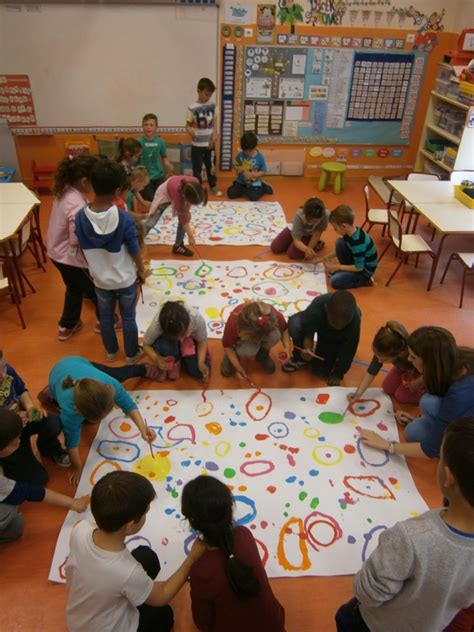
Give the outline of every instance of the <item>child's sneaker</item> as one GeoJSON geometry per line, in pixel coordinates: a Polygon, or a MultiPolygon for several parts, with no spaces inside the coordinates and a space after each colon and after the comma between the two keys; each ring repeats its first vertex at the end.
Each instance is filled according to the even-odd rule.
{"type": "Polygon", "coordinates": [[[71,467],[72,463],[70,458],[67,452],[65,451],[64,451],[58,454],[54,455],[53,454],[52,460],[58,465],[62,467],[71,467]]]}
{"type": "Polygon", "coordinates": [[[72,337],[76,333],[82,329],[83,325],[82,321],[80,320],[71,328],[67,328],[59,326],[58,329],[58,337],[59,341],[65,341],[72,337]]]}
{"type": "Polygon", "coordinates": [[[133,356],[126,356],[125,358],[127,366],[128,365],[132,365],[134,364],[143,357],[144,353],[143,347],[139,347],[137,353],[133,356]]]}
{"type": "Polygon", "coordinates": [[[373,277],[368,277],[365,281],[365,286],[374,286],[375,284],[375,279],[374,281],[373,277]]]}
{"type": "Polygon", "coordinates": [[[109,362],[115,362],[117,358],[118,352],[113,352],[115,353],[107,353],[106,356],[106,361],[109,362]]]}
{"type": "Polygon", "coordinates": [[[173,254],[177,254],[188,257],[192,257],[194,255],[193,251],[188,248],[182,243],[180,244],[175,244],[172,249],[173,254]]]}
{"type": "Polygon", "coordinates": [[[149,379],[161,382],[165,381],[166,377],[166,371],[161,369],[157,366],[153,364],[149,363],[144,364],[146,370],[145,377],[149,379]]]}
{"type": "Polygon", "coordinates": [[[282,370],[285,372],[294,372],[307,365],[309,363],[302,360],[291,360],[287,362],[282,366],[282,370]]]}
{"type": "Polygon", "coordinates": [[[217,186],[211,188],[211,193],[216,196],[218,197],[222,197],[223,196],[223,192],[219,190],[217,186]]]}
{"type": "Polygon", "coordinates": [[[180,375],[180,361],[178,360],[179,361],[175,361],[173,367],[167,371],[167,376],[169,380],[175,380],[179,379],[180,375]]]}
{"type": "Polygon", "coordinates": [[[263,368],[266,373],[271,374],[275,372],[276,367],[275,363],[270,356],[269,351],[264,349],[259,349],[256,355],[256,359],[263,368]]]}

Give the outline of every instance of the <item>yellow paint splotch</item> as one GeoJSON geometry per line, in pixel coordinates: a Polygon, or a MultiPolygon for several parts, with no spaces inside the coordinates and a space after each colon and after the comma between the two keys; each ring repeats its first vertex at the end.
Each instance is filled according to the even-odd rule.
{"type": "Polygon", "coordinates": [[[168,454],[159,453],[154,455],[154,458],[150,455],[145,456],[138,460],[134,466],[133,471],[147,478],[152,481],[161,481],[165,480],[171,470],[171,464],[168,454]]]}

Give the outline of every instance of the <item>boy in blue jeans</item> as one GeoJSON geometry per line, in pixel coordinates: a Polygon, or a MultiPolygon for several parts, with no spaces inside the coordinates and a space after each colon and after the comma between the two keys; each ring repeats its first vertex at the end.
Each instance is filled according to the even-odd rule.
{"type": "Polygon", "coordinates": [[[431,510],[417,517],[400,522],[382,532],[377,547],[355,577],[353,587],[356,596],[338,610],[336,620],[338,632],[396,632],[402,630],[439,631],[446,630],[471,630],[473,621],[474,581],[474,417],[466,417],[450,423],[445,432],[437,474],[438,487],[449,504],[447,508],[431,510]],[[470,618],[465,627],[461,625],[461,620],[470,618]]]}
{"type": "Polygon", "coordinates": [[[168,604],[187,580],[193,564],[206,550],[206,545],[197,538],[188,556],[178,569],[165,581],[154,581],[160,570],[160,562],[155,552],[148,546],[139,546],[129,553],[124,541],[138,533],[144,525],[150,505],[156,495],[153,485],[145,477],[132,472],[116,471],[107,474],[96,483],[91,494],[91,511],[96,525],[83,520],[73,528],[70,538],[70,551],[65,570],[68,593],[66,612],[68,628],[71,632],[115,632],[119,630],[146,632],[169,632],[173,627],[173,610],[168,604]]]}
{"type": "Polygon", "coordinates": [[[376,247],[370,236],[361,229],[354,225],[355,218],[353,209],[346,205],[339,205],[330,213],[329,220],[334,229],[342,237],[336,241],[335,252],[316,260],[314,263],[325,262],[326,270],[329,274],[331,284],[333,288],[341,290],[374,285],[373,276],[378,264],[376,247]],[[337,263],[329,261],[337,257],[337,263]]]}
{"type": "Polygon", "coordinates": [[[265,174],[267,170],[264,157],[257,148],[258,142],[258,138],[256,134],[252,132],[245,132],[242,136],[240,141],[241,151],[237,155],[234,165],[237,173],[237,178],[226,192],[230,200],[241,197],[246,197],[251,201],[257,201],[264,195],[273,193],[273,188],[261,179],[265,174]]]}
{"type": "Polygon", "coordinates": [[[107,352],[106,359],[111,362],[115,362],[118,351],[118,344],[114,324],[115,305],[118,300],[122,323],[126,364],[133,364],[144,354],[138,343],[138,328],[136,322],[136,305],[137,281],[144,284],[146,275],[141,256],[134,218],[127,212],[121,211],[112,203],[126,181],[126,173],[121,165],[110,160],[100,160],[92,170],[90,179],[95,195],[95,201],[76,214],[76,233],[94,281],[98,303],[102,339],[107,352]]]}

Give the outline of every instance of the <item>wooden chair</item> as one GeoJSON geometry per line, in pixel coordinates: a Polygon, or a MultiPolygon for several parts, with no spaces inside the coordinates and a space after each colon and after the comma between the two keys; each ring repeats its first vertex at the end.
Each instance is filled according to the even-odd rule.
{"type": "Polygon", "coordinates": [[[40,166],[33,160],[31,164],[32,174],[32,188],[37,194],[41,190],[45,190],[49,191],[52,189],[54,182],[54,175],[56,171],[56,166],[40,166]]]}
{"type": "Polygon", "coordinates": [[[452,253],[448,261],[440,282],[442,285],[450,265],[453,260],[459,261],[463,267],[463,274],[462,278],[460,299],[459,308],[462,308],[464,294],[466,275],[474,272],[473,265],[474,267],[474,253],[452,253]]]}
{"type": "Polygon", "coordinates": [[[9,241],[10,250],[9,251],[9,257],[11,261],[13,269],[17,279],[22,297],[26,297],[25,282],[32,292],[36,292],[33,286],[21,268],[20,261],[21,257],[28,251],[32,254],[38,266],[44,271],[46,271],[41,261],[38,251],[35,234],[33,228],[33,216],[31,212],[23,222],[14,236],[9,241]]]}
{"type": "Polygon", "coordinates": [[[361,227],[363,229],[366,224],[370,224],[366,232],[370,232],[371,228],[375,225],[379,225],[383,226],[382,231],[382,236],[386,235],[385,234],[385,230],[388,225],[388,212],[387,208],[370,208],[369,185],[366,184],[364,187],[364,193],[366,213],[366,217],[364,222],[361,227]]]}
{"type": "Polygon", "coordinates": [[[407,262],[410,255],[415,254],[416,258],[415,266],[417,268],[420,254],[428,254],[432,259],[432,266],[435,261],[435,254],[422,237],[416,234],[408,234],[404,233],[396,211],[390,209],[389,214],[389,222],[388,226],[390,239],[389,243],[379,258],[379,263],[392,244],[395,246],[396,252],[400,259],[398,264],[385,285],[389,285],[403,263],[407,262]]]}
{"type": "Polygon", "coordinates": [[[21,301],[17,288],[12,275],[10,263],[7,259],[0,263],[0,292],[8,290],[12,302],[15,304],[20,320],[23,329],[26,329],[26,325],[20,305],[21,301]]]}

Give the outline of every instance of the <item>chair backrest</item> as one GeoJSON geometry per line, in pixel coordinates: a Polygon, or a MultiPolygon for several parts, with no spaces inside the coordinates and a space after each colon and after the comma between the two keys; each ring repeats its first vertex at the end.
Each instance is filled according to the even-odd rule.
{"type": "Polygon", "coordinates": [[[450,175],[450,180],[453,185],[455,185],[460,184],[463,180],[467,180],[474,181],[474,171],[453,171],[450,175]]]}
{"type": "Polygon", "coordinates": [[[413,172],[408,174],[406,179],[409,180],[416,180],[435,181],[440,179],[439,175],[426,173],[418,172],[413,172]]]}
{"type": "Polygon", "coordinates": [[[365,202],[366,212],[366,219],[368,219],[369,212],[370,208],[369,193],[369,185],[366,184],[363,189],[364,193],[365,202]]]}
{"type": "Polygon", "coordinates": [[[396,210],[389,210],[388,217],[388,224],[389,234],[396,248],[399,249],[401,248],[403,233],[401,224],[398,218],[398,214],[396,210]]]}

